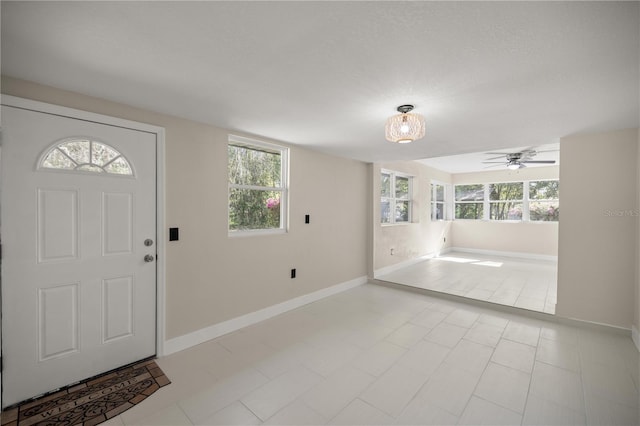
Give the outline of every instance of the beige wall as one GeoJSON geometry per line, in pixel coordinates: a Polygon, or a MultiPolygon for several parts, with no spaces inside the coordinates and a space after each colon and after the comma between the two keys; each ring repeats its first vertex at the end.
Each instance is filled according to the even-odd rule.
{"type": "Polygon", "coordinates": [[[560,174],[562,193],[562,216],[559,233],[558,300],[556,310],[559,316],[630,328],[634,318],[634,304],[637,264],[636,248],[637,240],[637,208],[638,128],[605,133],[563,137],[560,142],[562,163],[560,174]]]}
{"type": "Polygon", "coordinates": [[[180,241],[166,243],[167,260],[166,338],[173,338],[318,290],[367,275],[370,192],[370,170],[365,163],[330,156],[297,147],[290,147],[290,232],[284,235],[237,238],[229,238],[227,234],[227,130],[10,78],[2,78],[2,93],[160,126],[166,128],[166,226],[180,228],[180,241]],[[297,279],[289,279],[290,269],[296,267],[297,279]],[[304,214],[310,214],[311,224],[304,225],[304,214]]]}
{"type": "Polygon", "coordinates": [[[451,175],[431,168],[421,163],[409,161],[377,163],[372,166],[372,190],[374,271],[426,255],[430,255],[451,246],[450,237],[451,221],[431,221],[430,212],[430,204],[431,200],[430,187],[431,181],[435,180],[446,183],[451,183],[451,175]],[[395,225],[381,225],[380,220],[380,174],[382,169],[404,173],[413,176],[413,196],[412,223],[395,225]],[[391,249],[395,251],[391,256],[391,249]]]}
{"type": "Polygon", "coordinates": [[[558,232],[559,224],[555,222],[520,222],[506,223],[491,221],[456,220],[452,223],[453,248],[493,251],[536,256],[558,256],[558,232]]]}
{"type": "MultiPolygon", "coordinates": [[[[478,182],[477,176],[458,175],[452,176],[413,162],[386,163],[373,165],[329,156],[297,147],[291,149],[291,223],[288,235],[228,239],[227,232],[226,143],[228,130],[9,78],[2,78],[2,93],[156,125],[166,128],[167,226],[181,228],[181,241],[167,243],[167,338],[173,338],[323,288],[363,276],[368,272],[440,250],[456,243],[456,222],[430,222],[430,179],[456,183],[478,182]],[[402,226],[381,227],[379,213],[379,175],[381,167],[415,175],[416,215],[414,223],[402,226]],[[288,270],[294,266],[299,277],[291,281],[288,270]],[[311,224],[304,225],[303,216],[311,214],[311,224]]],[[[563,138],[561,144],[562,219],[559,232],[559,264],[558,315],[630,328],[632,322],[640,329],[640,234],[636,215],[640,182],[640,134],[635,129],[608,133],[563,138]],[[630,215],[614,216],[616,211],[632,211],[630,215]]],[[[499,179],[496,171],[485,175],[488,181],[499,179]]],[[[513,180],[526,179],[523,170],[513,180]]],[[[520,224],[495,224],[507,227],[520,224]]]]}
{"type": "MultiPolygon", "coordinates": [[[[638,331],[640,331],[640,214],[636,220],[637,232],[636,254],[635,256],[637,265],[635,281],[634,314],[634,320],[633,324],[638,331]]],[[[636,210],[640,213],[640,129],[638,129],[637,146],[637,150],[638,154],[637,161],[636,200],[636,210]]],[[[640,351],[640,336],[636,336],[639,340],[635,343],[640,351]]]]}
{"type": "MultiPolygon", "coordinates": [[[[452,223],[452,247],[459,248],[495,251],[547,256],[557,256],[558,240],[558,222],[506,222],[463,220],[457,220],[452,223]]],[[[533,180],[555,179],[559,178],[559,166],[550,166],[548,167],[532,167],[513,171],[505,169],[473,173],[453,174],[453,184],[488,183],[533,180]]]]}

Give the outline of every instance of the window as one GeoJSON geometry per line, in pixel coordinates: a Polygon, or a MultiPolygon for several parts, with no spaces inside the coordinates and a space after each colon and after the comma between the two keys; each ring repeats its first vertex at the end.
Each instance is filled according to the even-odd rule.
{"type": "Polygon", "coordinates": [[[407,223],[411,221],[411,212],[412,202],[411,197],[412,177],[392,172],[382,171],[381,176],[381,223],[386,224],[403,223],[407,223]]]}
{"type": "Polygon", "coordinates": [[[493,183],[488,185],[489,198],[490,202],[490,213],[489,218],[492,220],[522,220],[523,210],[523,182],[513,182],[511,183],[493,183]]]}
{"type": "Polygon", "coordinates": [[[455,219],[483,219],[484,215],[484,209],[485,189],[483,184],[472,184],[468,185],[455,185],[455,219]]]}
{"type": "Polygon", "coordinates": [[[529,182],[529,215],[531,221],[559,221],[559,181],[555,180],[549,180],[547,181],[533,181],[529,182]]]}
{"type": "Polygon", "coordinates": [[[480,184],[455,185],[455,219],[471,219],[529,221],[559,221],[559,180],[541,180],[539,181],[532,181],[480,184]]]}
{"type": "Polygon", "coordinates": [[[43,156],[39,164],[39,169],[47,169],[109,174],[114,175],[122,175],[133,176],[132,168],[129,163],[122,154],[112,147],[100,142],[87,139],[77,139],[68,139],[58,143],[43,156]]]}
{"type": "Polygon", "coordinates": [[[228,148],[229,215],[229,227],[230,235],[250,231],[274,232],[286,230],[288,153],[288,149],[283,147],[234,136],[230,136],[228,148]]]}
{"type": "Polygon", "coordinates": [[[446,205],[445,184],[433,183],[431,185],[431,221],[445,220],[447,218],[446,209],[446,205]]]}

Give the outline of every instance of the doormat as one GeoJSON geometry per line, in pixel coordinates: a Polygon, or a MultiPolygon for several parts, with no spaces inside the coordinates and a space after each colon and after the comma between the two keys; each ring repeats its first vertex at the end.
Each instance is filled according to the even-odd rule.
{"type": "Polygon", "coordinates": [[[19,405],[1,413],[1,426],[30,426],[77,425],[90,426],[99,424],[122,413],[145,399],[161,387],[168,385],[170,381],[153,360],[147,360],[115,370],[37,399],[27,401],[19,405]]]}

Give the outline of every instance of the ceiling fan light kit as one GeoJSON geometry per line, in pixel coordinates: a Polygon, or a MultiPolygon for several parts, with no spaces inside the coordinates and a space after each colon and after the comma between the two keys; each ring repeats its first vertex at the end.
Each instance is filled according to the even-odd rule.
{"type": "Polygon", "coordinates": [[[514,161],[507,164],[507,168],[511,170],[518,170],[518,169],[526,167],[525,165],[519,162],[515,161],[514,161]]]}
{"type": "Polygon", "coordinates": [[[396,109],[401,113],[387,119],[385,127],[385,135],[386,139],[392,142],[404,144],[409,143],[422,138],[425,134],[425,120],[423,116],[413,113],[409,113],[414,109],[414,105],[401,105],[396,109]]]}

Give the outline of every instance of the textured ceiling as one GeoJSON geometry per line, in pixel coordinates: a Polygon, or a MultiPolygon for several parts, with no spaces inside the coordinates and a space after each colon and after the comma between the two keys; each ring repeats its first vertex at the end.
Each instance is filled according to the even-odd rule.
{"type": "Polygon", "coordinates": [[[2,2],[2,74],[237,130],[366,161],[414,159],[554,143],[564,135],[639,126],[640,11],[638,2],[130,2],[2,2]],[[408,145],[395,145],[384,140],[384,120],[404,103],[412,103],[427,120],[427,137],[408,145]]]}

